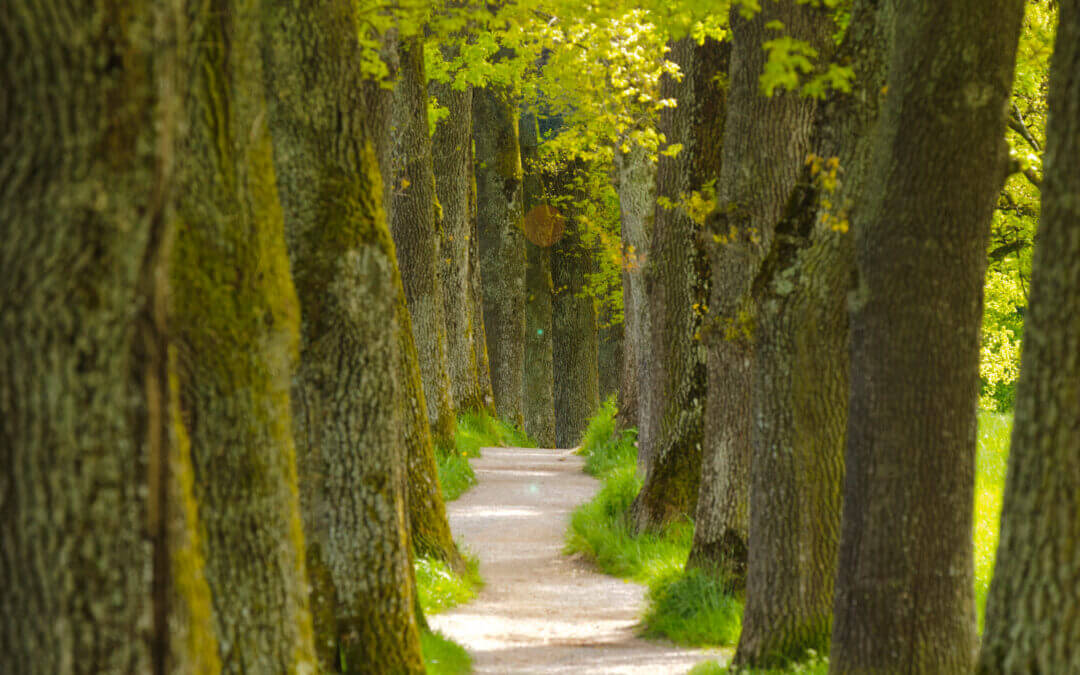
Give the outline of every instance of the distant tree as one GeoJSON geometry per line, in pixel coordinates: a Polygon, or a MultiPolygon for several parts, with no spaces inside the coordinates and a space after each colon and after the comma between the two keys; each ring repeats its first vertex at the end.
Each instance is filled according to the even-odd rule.
{"type": "Polygon", "coordinates": [[[1080,153],[1080,2],[1063,0],[1050,75],[1049,106],[1041,221],[1035,246],[1028,310],[1026,314],[1023,353],[996,564],[986,608],[986,621],[978,667],[979,673],[1068,672],[1080,670],[1080,616],[1076,612],[1075,593],[1080,584],[1080,570],[1075,554],[1080,535],[1080,424],[1077,394],[1080,389],[1080,250],[1080,177],[1075,162],[1080,153]]]}
{"type": "Polygon", "coordinates": [[[518,134],[518,115],[511,89],[506,85],[490,82],[486,87],[473,91],[473,136],[476,154],[474,160],[476,182],[478,257],[476,261],[481,279],[484,329],[495,410],[499,417],[519,427],[523,426],[523,383],[525,327],[524,305],[525,295],[525,240],[522,231],[522,172],[518,134]]]}
{"type": "Polygon", "coordinates": [[[857,284],[851,300],[851,384],[842,526],[836,587],[835,622],[830,659],[833,672],[967,672],[973,667],[977,643],[973,589],[972,519],[982,293],[991,211],[1006,168],[1005,115],[1024,2],[902,0],[889,8],[887,29],[892,35],[881,116],[873,139],[871,164],[854,223],[857,284]]]}

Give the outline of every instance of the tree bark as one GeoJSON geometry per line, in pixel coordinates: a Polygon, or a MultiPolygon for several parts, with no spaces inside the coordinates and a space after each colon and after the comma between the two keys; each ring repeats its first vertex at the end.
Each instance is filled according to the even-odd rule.
{"type": "MultiPolygon", "coordinates": [[[[541,447],[556,447],[553,373],[553,288],[550,247],[542,247],[531,241],[526,241],[526,273],[524,403],[525,431],[541,447]]],[[[537,163],[539,156],[539,134],[536,116],[526,112],[519,120],[521,154],[524,174],[523,185],[524,213],[545,202],[544,181],[537,163]]]]}
{"type": "Polygon", "coordinates": [[[647,407],[645,400],[651,388],[641,385],[650,381],[651,355],[651,324],[645,286],[645,269],[649,259],[649,241],[652,235],[653,212],[655,208],[656,164],[642,147],[634,145],[629,153],[615,152],[615,185],[620,205],[621,240],[623,257],[622,284],[624,315],[624,349],[619,387],[619,419],[623,427],[638,427],[639,437],[647,435],[642,428],[647,418],[640,412],[647,407]]]}
{"type": "Polygon", "coordinates": [[[495,411],[500,418],[519,427],[523,426],[523,381],[525,329],[525,240],[521,230],[522,214],[522,178],[516,110],[508,90],[493,85],[473,92],[473,135],[475,146],[475,165],[479,254],[477,262],[482,280],[483,319],[495,411]]]}
{"type": "Polygon", "coordinates": [[[592,297],[586,295],[586,274],[593,264],[592,252],[582,240],[583,223],[577,216],[575,203],[587,199],[574,185],[576,173],[585,170],[580,161],[574,160],[561,169],[561,174],[556,180],[557,190],[569,198],[570,202],[564,209],[567,213],[564,234],[551,249],[552,278],[555,291],[553,301],[553,347],[554,387],[555,437],[557,447],[570,448],[578,444],[591,416],[599,406],[598,373],[598,330],[595,306],[592,297]]]}
{"type": "Polygon", "coordinates": [[[394,93],[394,116],[391,186],[393,202],[390,221],[412,326],[412,334],[418,356],[428,419],[436,445],[452,447],[456,425],[447,358],[447,334],[442,291],[438,270],[440,234],[436,216],[436,197],[432,158],[432,143],[428,127],[428,103],[422,41],[420,37],[412,37],[398,46],[399,68],[394,93]]]}
{"type": "Polygon", "coordinates": [[[192,22],[192,53],[185,70],[194,75],[187,107],[188,135],[181,151],[177,236],[171,264],[171,307],[181,421],[191,448],[195,497],[206,549],[206,576],[213,599],[213,616],[224,671],[238,673],[257,671],[295,672],[315,667],[297,486],[296,457],[291,428],[289,389],[299,337],[299,309],[289,270],[281,208],[277,194],[270,139],[266,130],[259,47],[259,6],[251,0],[191,0],[188,12],[192,22]]]}
{"type": "Polygon", "coordinates": [[[122,9],[106,2],[68,4],[36,1],[0,4],[0,120],[4,135],[0,190],[0,396],[0,574],[6,583],[0,598],[0,672],[33,675],[83,673],[211,673],[219,671],[195,521],[180,487],[190,487],[190,458],[173,436],[165,341],[166,257],[171,229],[173,147],[181,111],[177,41],[182,32],[180,3],[130,3],[122,9]]]}
{"type": "Polygon", "coordinates": [[[1080,150],[1080,4],[1075,0],[1060,2],[1060,16],[1050,76],[1049,106],[1041,217],[1033,264],[1028,310],[1025,316],[1022,364],[995,570],[987,604],[985,628],[978,668],[978,673],[1073,672],[1080,670],[1080,615],[1076,613],[1075,594],[1080,585],[1080,567],[1074,551],[1080,536],[1080,414],[1076,403],[1080,385],[1080,237],[1080,175],[1074,162],[1080,150]]]}
{"type": "Polygon", "coordinates": [[[854,242],[858,279],[851,303],[851,383],[842,528],[837,578],[831,669],[835,672],[968,672],[973,668],[977,640],[973,588],[972,523],[979,348],[983,279],[992,207],[1006,167],[1005,114],[1023,9],[1021,0],[987,3],[974,0],[931,2],[908,0],[895,3],[885,99],[873,142],[871,166],[858,208],[854,242]]]}
{"type": "Polygon", "coordinates": [[[393,247],[383,209],[376,136],[389,99],[379,93],[379,83],[365,79],[353,6],[345,0],[327,0],[301,5],[291,0],[265,0],[267,84],[271,99],[270,119],[292,269],[302,308],[300,364],[293,386],[294,429],[301,462],[301,492],[317,646],[324,670],[355,672],[423,672],[414,602],[415,592],[408,547],[404,487],[406,459],[400,436],[403,414],[400,403],[400,326],[394,314],[400,290],[393,247]]]}
{"type": "Polygon", "coordinates": [[[471,153],[472,133],[472,89],[467,87],[459,91],[448,84],[429,82],[429,92],[439,103],[447,108],[449,114],[438,125],[432,139],[432,154],[437,196],[441,211],[439,275],[443,296],[447,343],[447,362],[455,411],[477,410],[484,406],[477,363],[477,319],[473,311],[473,290],[470,283],[471,243],[476,240],[473,230],[475,222],[471,215],[469,194],[473,178],[471,153]]]}
{"type": "MultiPolygon", "coordinates": [[[[855,2],[840,53],[833,55],[828,48],[833,25],[827,16],[800,10],[801,18],[784,22],[834,62],[856,64],[851,93],[833,92],[815,109],[807,110],[803,101],[786,101],[787,114],[811,123],[809,136],[794,134],[801,142],[774,145],[772,152],[791,153],[771,162],[773,179],[758,184],[765,194],[786,190],[788,195],[751,291],[755,317],[753,357],[749,564],[744,622],[737,658],[742,665],[767,666],[828,646],[832,625],[832,606],[841,509],[841,490],[849,388],[849,341],[846,303],[854,268],[852,245],[845,223],[852,216],[845,205],[857,199],[862,187],[884,74],[885,45],[889,42],[874,1],[855,2]]],[[[778,128],[807,131],[805,124],[790,120],[778,128]]],[[[775,116],[786,104],[774,96],[775,116]]]]}
{"type": "MultiPolygon", "coordinates": [[[[642,412],[650,417],[641,423],[648,433],[638,441],[647,471],[645,482],[631,508],[633,527],[638,531],[655,529],[679,517],[695,513],[701,469],[706,378],[705,351],[699,335],[710,282],[709,260],[703,245],[700,225],[681,207],[656,206],[653,237],[649,251],[648,293],[652,327],[651,346],[654,361],[650,374],[650,405],[642,412]]],[[[683,68],[683,80],[677,83],[665,75],[661,95],[678,99],[678,107],[662,112],[659,127],[670,143],[682,143],[683,149],[674,157],[661,156],[658,164],[657,193],[675,203],[715,179],[720,170],[722,127],[725,115],[726,93],[714,76],[727,70],[729,46],[710,40],[699,46],[691,38],[675,42],[671,58],[683,68]]]]}
{"type": "MultiPolygon", "coordinates": [[[[625,355],[624,342],[624,325],[621,321],[617,323],[608,323],[599,328],[598,364],[599,386],[599,394],[600,400],[605,400],[610,396],[618,394],[622,370],[622,363],[625,355]]],[[[603,324],[603,319],[597,319],[603,324]]]]}

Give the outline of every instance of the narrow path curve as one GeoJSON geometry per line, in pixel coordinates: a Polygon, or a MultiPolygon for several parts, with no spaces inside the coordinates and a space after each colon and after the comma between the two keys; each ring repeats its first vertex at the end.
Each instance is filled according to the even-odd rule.
{"type": "Polygon", "coordinates": [[[582,472],[582,458],[567,450],[512,448],[487,448],[472,462],[480,483],[458,500],[447,505],[451,526],[459,543],[478,557],[486,586],[472,603],[428,619],[433,627],[466,647],[473,656],[476,673],[598,673],[638,674],[683,673],[711,654],[636,637],[637,624],[644,605],[644,587],[601,574],[590,563],[561,554],[570,511],[596,493],[600,483],[582,472]]]}

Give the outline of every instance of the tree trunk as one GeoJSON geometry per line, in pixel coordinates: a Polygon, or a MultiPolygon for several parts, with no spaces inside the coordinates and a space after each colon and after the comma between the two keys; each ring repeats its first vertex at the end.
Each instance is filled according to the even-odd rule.
{"type": "MultiPolygon", "coordinates": [[[[591,416],[599,406],[598,373],[598,330],[595,306],[591,296],[586,295],[586,274],[593,264],[591,250],[583,243],[581,230],[585,225],[576,215],[577,207],[572,202],[563,210],[568,211],[563,235],[551,250],[552,279],[555,290],[553,302],[553,346],[554,384],[555,438],[557,447],[570,448],[578,444],[591,416]]],[[[576,173],[585,170],[580,161],[575,160],[563,168],[557,180],[558,189],[574,203],[589,198],[573,186],[576,173]]]]}
{"type": "Polygon", "coordinates": [[[905,0],[894,7],[886,94],[873,144],[867,184],[857,205],[854,246],[859,285],[852,295],[851,389],[842,528],[836,591],[836,621],[830,658],[833,672],[970,672],[977,642],[973,588],[972,521],[979,349],[983,281],[990,216],[1008,158],[1002,136],[1023,7],[1021,0],[990,3],[973,0],[934,2],[905,0]]]}
{"type": "Polygon", "coordinates": [[[646,435],[643,427],[646,417],[639,412],[646,408],[645,398],[651,389],[645,383],[650,382],[651,352],[651,323],[646,293],[644,272],[649,259],[648,252],[652,229],[653,211],[655,207],[656,165],[644,148],[634,145],[629,153],[615,152],[615,185],[620,204],[621,238],[624,263],[622,274],[624,348],[619,387],[619,419],[623,427],[638,427],[639,437],[646,435]]]}
{"type": "Polygon", "coordinates": [[[516,113],[510,91],[493,85],[473,92],[473,136],[475,144],[475,165],[479,254],[477,262],[482,280],[483,318],[495,410],[499,417],[518,427],[523,427],[523,386],[525,313],[525,240],[521,230],[522,214],[522,177],[516,113]]]}
{"type": "Polygon", "coordinates": [[[602,325],[599,329],[598,363],[599,385],[599,394],[600,400],[605,400],[610,396],[618,394],[623,361],[625,353],[624,344],[624,324],[621,322],[602,325]]]}
{"type": "Polygon", "coordinates": [[[441,209],[439,272],[443,297],[447,342],[447,362],[455,411],[477,410],[485,405],[478,378],[476,320],[473,314],[473,292],[469,277],[472,261],[470,255],[471,243],[475,240],[469,200],[473,171],[471,156],[472,130],[472,89],[457,90],[449,85],[431,81],[428,92],[442,105],[448,109],[448,115],[438,125],[432,139],[432,153],[437,196],[441,209]]]}
{"type": "Polygon", "coordinates": [[[453,407],[446,352],[447,332],[439,273],[439,231],[436,220],[436,198],[432,159],[432,144],[428,126],[428,102],[422,40],[414,36],[399,46],[399,71],[394,93],[394,116],[392,162],[394,170],[390,177],[393,197],[390,221],[412,326],[429,422],[435,443],[444,447],[452,447],[456,424],[453,407]]]}
{"type": "Polygon", "coordinates": [[[297,487],[297,473],[289,406],[289,387],[299,340],[299,309],[289,270],[281,208],[277,194],[270,139],[262,122],[266,110],[261,85],[258,4],[249,0],[191,0],[192,55],[185,69],[194,76],[187,107],[188,136],[181,152],[177,235],[171,266],[171,306],[181,421],[190,443],[197,508],[206,546],[206,575],[213,598],[214,622],[225,672],[292,672],[315,667],[297,487]]]}
{"type": "Polygon", "coordinates": [[[268,33],[264,48],[271,99],[270,118],[291,262],[302,310],[300,365],[293,386],[294,429],[301,462],[301,491],[317,646],[324,669],[352,672],[422,672],[403,489],[406,458],[400,437],[403,414],[400,404],[400,326],[394,314],[400,291],[393,246],[384,216],[373,121],[383,118],[389,99],[362,72],[362,53],[352,5],[345,0],[324,0],[301,7],[290,0],[266,0],[268,33]]]}
{"type": "MultiPolygon", "coordinates": [[[[642,410],[650,419],[641,423],[649,432],[638,442],[647,470],[644,486],[631,507],[633,527],[639,531],[655,529],[679,517],[694,514],[700,478],[706,386],[705,352],[699,334],[708,297],[710,272],[699,226],[682,207],[668,208],[659,204],[655,211],[653,237],[649,251],[648,289],[653,361],[649,407],[642,410]]],[[[726,94],[714,75],[726,72],[729,47],[709,39],[700,47],[690,38],[676,42],[671,55],[685,73],[678,84],[665,75],[661,95],[678,99],[678,107],[662,112],[659,127],[670,143],[682,143],[683,149],[674,157],[661,156],[658,166],[657,193],[675,203],[715,178],[720,172],[720,153],[726,94]]]]}
{"type": "Polygon", "coordinates": [[[0,4],[0,50],[7,65],[0,73],[0,125],[5,135],[0,188],[0,400],[0,579],[0,672],[21,674],[120,673],[213,673],[219,670],[196,526],[191,510],[189,457],[170,432],[172,421],[165,350],[165,255],[170,237],[173,144],[181,111],[178,84],[179,2],[130,4],[122,9],[105,2],[67,3],[14,1],[0,4]]]}
{"type": "MultiPolygon", "coordinates": [[[[833,594],[841,512],[841,491],[849,389],[849,344],[847,302],[854,266],[848,205],[858,199],[864,184],[879,96],[885,80],[885,57],[888,38],[875,1],[855,2],[844,42],[834,61],[858,64],[851,93],[834,92],[817,107],[811,140],[788,157],[785,165],[802,172],[790,194],[753,288],[756,321],[752,394],[753,448],[750,487],[750,561],[744,626],[736,659],[742,664],[764,666],[828,646],[832,625],[833,594]],[[838,178],[837,187],[826,186],[825,178],[838,178]],[[808,154],[816,158],[809,164],[799,160],[808,154]]],[[[824,51],[832,23],[821,16],[809,19],[820,50],[824,51]]],[[[799,128],[794,122],[781,128],[799,128]]]]}
{"type": "MultiPolygon", "coordinates": [[[[531,241],[526,241],[526,271],[524,403],[525,431],[541,447],[556,447],[553,378],[553,288],[550,247],[542,247],[531,241]]],[[[540,170],[536,163],[539,158],[539,133],[535,115],[528,113],[522,115],[519,122],[522,163],[524,172],[523,189],[524,212],[528,213],[545,201],[544,186],[540,170]]]]}
{"type": "Polygon", "coordinates": [[[1025,316],[1023,353],[996,565],[987,605],[985,629],[978,669],[979,673],[1060,673],[1080,671],[1080,615],[1076,613],[1075,594],[1080,585],[1080,563],[1075,554],[1080,533],[1080,422],[1077,394],[1080,389],[1080,252],[1080,175],[1075,162],[1080,150],[1080,1],[1066,0],[1060,4],[1060,18],[1050,77],[1049,107],[1041,218],[1034,255],[1028,310],[1025,316]]]}

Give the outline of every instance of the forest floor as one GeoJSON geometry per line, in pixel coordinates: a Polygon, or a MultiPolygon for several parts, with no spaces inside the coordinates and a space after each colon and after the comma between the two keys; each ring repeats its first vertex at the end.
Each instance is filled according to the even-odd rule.
{"type": "Polygon", "coordinates": [[[480,571],[487,584],[472,603],[428,618],[432,627],[467,648],[472,655],[476,673],[616,673],[623,674],[684,673],[706,657],[716,658],[717,651],[681,648],[670,643],[643,639],[637,636],[646,587],[601,574],[590,562],[561,554],[570,511],[593,496],[601,484],[582,472],[583,459],[571,451],[522,448],[484,448],[482,456],[472,462],[479,484],[447,508],[456,540],[480,559],[480,571]]]}

